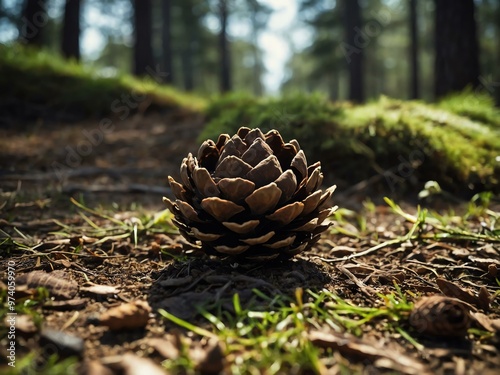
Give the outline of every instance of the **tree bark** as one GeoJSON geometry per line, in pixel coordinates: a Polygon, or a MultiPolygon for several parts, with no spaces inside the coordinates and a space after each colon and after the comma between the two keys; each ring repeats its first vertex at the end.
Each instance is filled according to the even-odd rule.
{"type": "Polygon", "coordinates": [[[435,95],[437,99],[450,93],[462,90],[467,86],[478,87],[480,73],[479,66],[479,53],[475,18],[475,9],[474,0],[435,0],[435,95]]]}
{"type": "Polygon", "coordinates": [[[228,11],[227,6],[227,0],[219,0],[220,33],[219,36],[220,62],[220,89],[222,93],[232,90],[231,71],[231,63],[229,42],[227,36],[228,11]]]}
{"type": "Polygon", "coordinates": [[[154,62],[152,48],[152,11],[151,0],[134,0],[134,34],[135,38],[134,53],[134,74],[139,76],[148,74],[148,71],[154,71],[154,62]]]}
{"type": "Polygon", "coordinates": [[[420,94],[419,79],[419,70],[418,47],[418,39],[417,16],[417,0],[409,0],[409,17],[410,39],[410,80],[411,78],[410,87],[410,98],[415,99],[419,98],[420,94]]]}
{"type": "Polygon", "coordinates": [[[80,36],[80,20],[81,0],[66,0],[63,19],[62,40],[62,45],[61,47],[63,55],[68,58],[80,59],[80,44],[79,40],[80,36]]]}
{"type": "Polygon", "coordinates": [[[47,0],[25,0],[19,32],[19,41],[32,45],[41,46],[43,43],[43,29],[46,25],[48,21],[48,15],[46,9],[47,0]]]}
{"type": "Polygon", "coordinates": [[[363,50],[366,46],[361,34],[362,28],[361,11],[358,0],[345,0],[346,36],[348,48],[352,48],[348,58],[349,82],[349,90],[348,99],[354,102],[364,102],[364,81],[363,60],[364,52],[363,50]]]}
{"type": "Polygon", "coordinates": [[[165,78],[165,82],[171,84],[173,83],[174,76],[173,75],[173,58],[172,51],[171,28],[172,21],[171,16],[171,0],[162,0],[162,50],[163,70],[168,74],[165,78]]]}

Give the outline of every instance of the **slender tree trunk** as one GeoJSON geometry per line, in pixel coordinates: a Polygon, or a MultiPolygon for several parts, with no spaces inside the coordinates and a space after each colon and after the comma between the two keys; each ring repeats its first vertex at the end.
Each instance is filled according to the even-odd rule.
{"type": "MultiPolygon", "coordinates": [[[[495,27],[496,25],[496,42],[497,46],[496,53],[496,62],[497,66],[500,66],[500,2],[496,7],[496,22],[495,27]]],[[[495,86],[494,89],[495,90],[493,94],[495,99],[495,103],[497,107],[500,107],[500,72],[497,68],[497,72],[493,72],[493,78],[495,86]]]]}
{"type": "Polygon", "coordinates": [[[184,29],[185,41],[182,47],[182,56],[181,54],[182,63],[184,86],[185,91],[192,91],[194,88],[194,81],[193,56],[194,32],[193,27],[194,17],[191,4],[187,3],[182,5],[182,16],[184,29]]]}
{"type": "Polygon", "coordinates": [[[171,25],[172,21],[171,16],[171,0],[162,0],[162,50],[163,70],[168,74],[165,78],[166,83],[172,84],[174,77],[173,72],[173,56],[172,52],[171,29],[171,25]]]}
{"type": "Polygon", "coordinates": [[[80,0],[66,0],[63,19],[62,40],[62,45],[61,47],[63,55],[68,58],[74,58],[78,60],[80,59],[80,45],[79,41],[80,35],[80,16],[81,4],[80,0]]]}
{"type": "Polygon", "coordinates": [[[361,32],[362,28],[361,11],[358,0],[345,0],[346,35],[348,47],[353,48],[354,53],[350,53],[348,61],[349,77],[349,90],[348,99],[355,102],[364,102],[364,81],[363,60],[365,44],[362,40],[361,32]]]}
{"type": "Polygon", "coordinates": [[[25,0],[19,32],[19,41],[32,45],[41,46],[43,43],[43,29],[46,25],[48,21],[48,15],[46,9],[47,0],[25,0]]]}
{"type": "Polygon", "coordinates": [[[221,92],[226,92],[232,90],[231,73],[231,66],[230,49],[229,42],[227,36],[228,11],[227,6],[227,0],[219,0],[220,22],[219,46],[220,52],[220,65],[221,69],[220,74],[220,88],[221,92]]]}
{"type": "Polygon", "coordinates": [[[154,70],[154,62],[152,48],[152,11],[151,0],[134,0],[134,34],[135,38],[134,53],[134,74],[139,76],[148,74],[148,70],[154,70]]]}
{"type": "Polygon", "coordinates": [[[258,44],[259,28],[257,18],[257,9],[252,9],[251,21],[252,25],[252,49],[254,61],[253,70],[253,90],[254,94],[258,96],[262,95],[263,90],[261,78],[262,73],[262,69],[261,58],[259,49],[258,44]]]}
{"type": "Polygon", "coordinates": [[[410,87],[410,98],[415,99],[419,98],[420,93],[419,82],[419,72],[418,49],[418,39],[417,16],[417,0],[409,0],[409,11],[410,45],[410,80],[411,78],[410,87]]]}
{"type": "Polygon", "coordinates": [[[435,97],[439,98],[452,92],[459,91],[468,86],[477,87],[479,83],[479,53],[475,18],[475,9],[474,0],[435,0],[435,97]]]}

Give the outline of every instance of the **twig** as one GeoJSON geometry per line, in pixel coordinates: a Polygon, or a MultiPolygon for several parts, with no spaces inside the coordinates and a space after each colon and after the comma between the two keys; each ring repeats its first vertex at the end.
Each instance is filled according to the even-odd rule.
{"type": "Polygon", "coordinates": [[[361,281],[351,272],[345,267],[343,265],[339,265],[337,268],[346,276],[353,282],[357,285],[361,292],[365,294],[370,300],[373,300],[373,297],[377,295],[377,291],[371,287],[365,284],[361,281]]]}
{"type": "Polygon", "coordinates": [[[170,189],[166,186],[161,186],[141,184],[115,185],[95,185],[73,184],[69,184],[62,187],[62,192],[66,194],[72,194],[76,192],[86,192],[97,193],[101,192],[118,193],[148,193],[159,194],[166,195],[171,193],[170,189]]]}
{"type": "MultiPolygon", "coordinates": [[[[64,172],[63,178],[82,177],[104,174],[103,175],[111,175],[114,178],[119,179],[121,175],[161,176],[165,176],[166,172],[163,170],[146,170],[139,168],[108,168],[86,167],[76,169],[72,169],[64,172]]],[[[55,172],[35,173],[30,173],[22,174],[16,173],[12,174],[7,171],[2,171],[0,174],[3,180],[39,181],[55,179],[60,179],[60,174],[55,172]]]]}
{"type": "Polygon", "coordinates": [[[409,239],[406,237],[402,238],[399,238],[386,241],[382,243],[376,245],[368,249],[358,253],[352,254],[351,255],[339,258],[332,258],[314,257],[314,259],[319,259],[322,261],[329,263],[347,261],[355,258],[364,256],[370,254],[379,250],[385,247],[405,242],[409,239]]]}

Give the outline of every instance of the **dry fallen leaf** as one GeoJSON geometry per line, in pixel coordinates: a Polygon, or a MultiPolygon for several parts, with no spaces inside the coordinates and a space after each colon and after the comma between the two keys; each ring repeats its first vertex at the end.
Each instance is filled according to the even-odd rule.
{"type": "Polygon", "coordinates": [[[112,330],[133,329],[146,327],[151,309],[147,302],[138,300],[133,302],[122,304],[116,307],[110,309],[101,315],[100,320],[101,325],[107,326],[112,330]]]}
{"type": "Polygon", "coordinates": [[[479,325],[486,330],[490,332],[496,333],[500,333],[500,319],[491,319],[486,315],[482,313],[478,312],[472,312],[471,314],[472,316],[479,325]]]}
{"type": "MultiPolygon", "coordinates": [[[[484,299],[482,300],[479,298],[464,290],[456,284],[441,278],[436,279],[437,284],[442,293],[449,297],[453,297],[480,308],[484,309],[485,305],[484,299]]],[[[487,310],[489,307],[489,301],[486,307],[487,310]]]]}
{"type": "Polygon", "coordinates": [[[435,295],[437,296],[423,297],[415,303],[414,307],[410,315],[409,322],[419,332],[435,336],[450,337],[455,337],[464,336],[471,324],[471,318],[466,304],[459,299],[435,295]]]}
{"type": "Polygon", "coordinates": [[[100,285],[95,284],[87,287],[82,287],[81,286],[80,291],[96,295],[113,295],[118,294],[120,290],[116,287],[115,286],[101,285],[100,285]]]}
{"type": "Polygon", "coordinates": [[[69,278],[69,274],[59,271],[55,271],[51,273],[47,273],[42,271],[33,271],[26,274],[19,275],[16,279],[16,292],[26,292],[27,289],[34,289],[40,287],[45,287],[49,292],[51,297],[58,299],[71,299],[78,293],[78,284],[69,278]]]}
{"type": "Polygon", "coordinates": [[[118,356],[108,357],[102,359],[102,363],[106,365],[117,371],[115,372],[124,375],[165,375],[167,372],[163,369],[152,360],[151,359],[143,358],[131,353],[127,353],[122,356],[118,356]]]}
{"type": "Polygon", "coordinates": [[[180,351],[182,344],[178,335],[172,335],[168,334],[163,338],[148,338],[143,341],[146,345],[153,348],[157,352],[165,359],[176,359],[179,357],[180,351]]]}
{"type": "MultiPolygon", "coordinates": [[[[35,333],[39,330],[38,329],[35,324],[31,315],[23,314],[25,315],[19,315],[16,317],[15,326],[16,324],[16,329],[25,334],[26,334],[30,335],[35,333]]],[[[7,322],[6,325],[7,327],[7,322]]]]}
{"type": "Polygon", "coordinates": [[[330,333],[318,331],[311,331],[308,335],[310,341],[316,346],[322,348],[329,348],[338,351],[341,355],[362,360],[371,359],[377,367],[382,367],[392,369],[404,374],[419,375],[430,375],[431,371],[423,364],[412,358],[397,352],[383,348],[376,348],[372,343],[364,342],[356,337],[340,333],[330,333]]]}
{"type": "Polygon", "coordinates": [[[65,311],[80,310],[84,308],[87,304],[89,300],[88,298],[78,298],[62,301],[53,301],[51,300],[44,304],[42,308],[49,310],[65,311]]]}

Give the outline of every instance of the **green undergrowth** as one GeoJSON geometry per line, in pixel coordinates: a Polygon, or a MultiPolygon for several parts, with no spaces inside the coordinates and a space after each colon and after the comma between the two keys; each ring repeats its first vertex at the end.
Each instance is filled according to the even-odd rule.
{"type": "Polygon", "coordinates": [[[500,130],[500,113],[499,109],[495,107],[494,98],[477,90],[467,89],[460,93],[451,95],[441,100],[438,104],[439,107],[445,109],[461,116],[465,116],[474,121],[477,121],[490,126],[494,129],[500,130]]]}
{"type": "MultiPolygon", "coordinates": [[[[158,234],[178,234],[177,228],[171,222],[172,214],[167,209],[157,212],[146,211],[141,207],[131,207],[131,211],[121,212],[118,206],[90,208],[82,201],[70,198],[70,202],[75,206],[76,214],[80,219],[80,224],[66,224],[56,219],[52,220],[60,229],[48,233],[59,239],[72,239],[87,236],[91,238],[93,246],[108,244],[118,241],[128,241],[136,248],[148,238],[158,234]]],[[[0,228],[0,246],[9,254],[20,251],[47,257],[51,255],[39,251],[38,248],[45,244],[34,237],[26,234],[14,227],[14,234],[9,234],[0,228]]],[[[83,242],[73,241],[70,245],[72,254],[77,255],[83,252],[83,242]]]]}
{"type": "Polygon", "coordinates": [[[65,116],[77,119],[114,114],[120,116],[137,111],[143,111],[149,108],[172,110],[184,110],[188,112],[199,112],[206,105],[202,98],[187,94],[168,86],[159,84],[164,77],[163,73],[150,74],[147,78],[139,79],[127,74],[119,74],[106,78],[97,69],[86,67],[73,61],[67,61],[51,52],[34,49],[19,45],[0,45],[0,81],[2,105],[10,111],[19,116],[21,111],[33,111],[35,115],[45,117],[50,115],[65,116]]]}
{"type": "MultiPolygon", "coordinates": [[[[314,332],[341,332],[361,336],[369,323],[378,322],[385,331],[397,332],[419,350],[420,345],[403,327],[413,305],[396,284],[395,292],[385,295],[380,294],[377,306],[364,307],[347,300],[327,290],[316,291],[296,289],[294,298],[282,295],[270,296],[256,289],[253,290],[253,297],[243,305],[240,301],[238,293],[233,295],[233,311],[229,312],[221,303],[211,306],[210,311],[200,306],[199,311],[208,324],[202,327],[181,319],[160,308],[159,313],[166,319],[191,332],[205,338],[219,341],[222,345],[225,358],[230,360],[229,366],[233,374],[261,373],[264,369],[266,374],[286,373],[323,373],[325,368],[319,358],[328,355],[329,349],[322,348],[315,344],[314,332]]],[[[189,373],[195,369],[187,354],[175,360],[167,360],[162,364],[173,372],[185,371],[189,373]]]]}
{"type": "Polygon", "coordinates": [[[217,138],[218,134],[225,132],[234,134],[240,126],[259,127],[264,131],[277,128],[286,140],[297,138],[308,156],[310,163],[320,159],[324,168],[332,177],[334,183],[353,183],[376,176],[385,188],[383,193],[392,194],[409,189],[421,189],[426,181],[434,180],[449,191],[468,194],[484,190],[499,191],[500,167],[500,129],[499,123],[500,113],[485,96],[459,94],[455,100],[453,96],[434,106],[417,101],[403,101],[382,97],[378,100],[362,105],[354,105],[343,102],[333,103],[318,95],[296,95],[279,98],[260,99],[240,94],[232,94],[212,101],[207,109],[208,123],[200,138],[217,138]]]}

